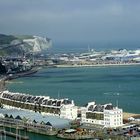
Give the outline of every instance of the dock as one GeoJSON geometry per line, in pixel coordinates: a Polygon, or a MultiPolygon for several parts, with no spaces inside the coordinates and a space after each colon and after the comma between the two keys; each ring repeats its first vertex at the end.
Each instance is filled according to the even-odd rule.
{"type": "MultiPolygon", "coordinates": [[[[57,135],[57,129],[47,126],[44,124],[34,124],[26,123],[22,121],[13,119],[5,118],[0,118],[0,124],[1,128],[10,128],[10,129],[12,128],[18,130],[16,129],[22,130],[27,132],[31,132],[41,134],[53,136],[51,135],[57,135]]],[[[4,130],[2,129],[1,129],[2,131],[4,130]]]]}

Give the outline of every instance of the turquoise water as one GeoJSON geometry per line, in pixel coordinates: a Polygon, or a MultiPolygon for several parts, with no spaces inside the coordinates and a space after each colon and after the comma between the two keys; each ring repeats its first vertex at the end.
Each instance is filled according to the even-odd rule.
{"type": "MultiPolygon", "coordinates": [[[[58,138],[57,138],[54,136],[49,136],[41,135],[33,133],[27,133],[28,137],[29,135],[30,140],[63,140],[58,138]]],[[[14,140],[15,140],[15,138],[9,137],[7,135],[6,139],[5,138],[3,135],[2,140],[14,140]]]]}
{"type": "MultiPolygon", "coordinates": [[[[61,140],[55,137],[56,136],[51,136],[41,135],[33,133],[29,132],[31,133],[27,132],[26,133],[21,130],[18,130],[18,134],[21,134],[23,136],[29,136],[30,140],[61,140]]],[[[10,137],[8,136],[4,137],[6,136],[1,136],[0,134],[0,139],[3,140],[14,140],[17,138],[10,137]]],[[[10,132],[16,133],[16,130],[14,129],[10,129],[6,128],[7,131],[12,131],[10,132]]]]}
{"type": "Polygon", "coordinates": [[[129,112],[140,113],[140,108],[139,110],[140,102],[139,103],[140,95],[140,66],[115,66],[111,67],[93,67],[71,68],[46,68],[42,69],[34,75],[27,77],[20,78],[12,81],[13,83],[9,84],[8,87],[9,90],[14,91],[23,92],[35,95],[48,95],[54,98],[59,98],[57,97],[63,98],[67,97],[74,100],[77,106],[78,105],[84,105],[90,101],[95,101],[98,103],[106,103],[110,102],[116,105],[117,100],[119,105],[119,106],[123,108],[125,112],[126,111],[129,112]]]}
{"type": "MultiPolygon", "coordinates": [[[[58,138],[57,138],[54,136],[49,136],[41,135],[33,133],[27,133],[28,137],[29,135],[30,140],[63,140],[58,138]]],[[[6,140],[15,140],[15,138],[9,137],[7,137],[6,140]]],[[[4,136],[3,135],[2,139],[5,140],[4,136]]]]}

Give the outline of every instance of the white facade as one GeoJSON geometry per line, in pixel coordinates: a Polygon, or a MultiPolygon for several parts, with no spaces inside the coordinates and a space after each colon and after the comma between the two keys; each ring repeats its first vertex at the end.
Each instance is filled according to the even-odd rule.
{"type": "Polygon", "coordinates": [[[104,113],[100,112],[95,112],[87,111],[87,109],[86,108],[82,108],[81,113],[81,119],[82,123],[96,124],[99,125],[104,125],[104,120],[100,120],[96,119],[87,118],[87,115],[85,114],[90,113],[95,113],[99,115],[104,113]]]}
{"type": "Polygon", "coordinates": [[[77,118],[77,113],[78,109],[77,106],[75,106],[71,104],[69,105],[63,105],[60,110],[60,117],[62,118],[69,119],[73,120],[77,118]]]}
{"type": "Polygon", "coordinates": [[[116,107],[116,108],[111,109],[113,110],[104,110],[104,126],[107,127],[116,127],[124,125],[123,124],[123,113],[122,109],[120,109],[116,107]]]}
{"type": "Polygon", "coordinates": [[[30,106],[34,106],[33,107],[31,110],[34,110],[33,108],[36,106],[37,110],[35,111],[38,111],[39,107],[37,106],[41,105],[39,106],[45,109],[40,111],[46,114],[58,116],[61,118],[69,119],[73,120],[77,118],[77,113],[78,109],[77,105],[76,107],[73,100],[71,101],[67,99],[55,99],[51,98],[48,96],[36,96],[25,94],[18,93],[14,93],[7,91],[3,91],[0,95],[0,99],[3,100],[3,104],[10,106],[12,105],[7,101],[12,101],[12,103],[16,103],[11,107],[18,108],[20,108],[21,104],[18,103],[21,103],[29,106],[25,108],[22,109],[25,109],[30,110],[30,107],[30,106]]]}
{"type": "MultiPolygon", "coordinates": [[[[73,100],[71,101],[67,99],[53,99],[48,96],[35,96],[26,94],[16,93],[12,93],[8,91],[4,91],[0,94],[0,98],[4,104],[17,108],[22,107],[20,108],[27,109],[31,109],[30,107],[32,106],[32,110],[34,110],[33,106],[35,106],[38,102],[41,108],[42,107],[43,107],[42,112],[48,113],[52,115],[59,115],[60,118],[70,119],[73,120],[77,119],[77,118],[81,111],[81,122],[84,123],[97,124],[101,125],[105,127],[115,127],[122,126],[123,124],[123,113],[122,109],[116,108],[118,107],[113,107],[112,104],[98,105],[93,102],[88,103],[87,107],[81,107],[80,109],[76,106],[75,105],[73,100]],[[23,108],[23,104],[27,105],[25,107],[27,108],[23,108]],[[7,102],[10,101],[12,102],[7,102]]],[[[37,105],[37,110],[35,111],[39,111],[40,108],[37,105]]]]}
{"type": "Polygon", "coordinates": [[[116,108],[118,107],[113,107],[112,104],[98,105],[95,104],[95,102],[92,102],[88,103],[87,107],[82,107],[81,110],[81,119],[82,123],[86,123],[95,124],[101,125],[105,127],[118,127],[123,125],[123,113],[122,109],[116,108]]]}

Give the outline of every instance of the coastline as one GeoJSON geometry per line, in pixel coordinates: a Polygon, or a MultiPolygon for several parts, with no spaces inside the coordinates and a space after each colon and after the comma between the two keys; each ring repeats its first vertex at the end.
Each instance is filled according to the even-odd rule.
{"type": "MultiPolygon", "coordinates": [[[[127,119],[134,116],[138,116],[139,114],[132,113],[126,112],[124,112],[123,115],[123,119],[127,119]]],[[[39,134],[38,131],[39,133],[38,129],[37,131],[29,131],[37,134],[39,134]]],[[[56,139],[57,139],[57,137],[55,135],[56,139]]],[[[42,135],[44,135],[43,133],[42,135]]],[[[98,65],[97,64],[97,66],[98,66],[98,65]]],[[[110,66],[110,65],[109,64],[109,66],[110,66]]],[[[31,129],[30,128],[30,130],[31,130],[31,129]]],[[[46,134],[46,133],[45,132],[45,134],[46,134]]],[[[68,138],[69,138],[69,137],[68,136],[68,138]]],[[[58,138],[58,139],[59,139],[60,138],[58,138]]]]}
{"type": "MultiPolygon", "coordinates": [[[[100,67],[115,66],[131,66],[140,65],[140,63],[124,63],[126,64],[122,63],[124,64],[103,64],[89,65],[56,65],[57,68],[71,68],[78,67],[76,68],[81,67],[100,67]]],[[[9,77],[2,77],[1,76],[0,81],[4,81],[3,80],[7,83],[13,83],[12,80],[18,78],[23,77],[27,75],[30,75],[35,73],[40,69],[35,68],[37,69],[31,69],[33,70],[23,73],[18,73],[18,76],[14,77],[13,76],[10,80],[9,77]]],[[[140,116],[140,112],[138,115],[138,113],[124,112],[123,113],[123,119],[127,119],[131,117],[138,116],[140,116]]],[[[23,82],[18,82],[21,83],[23,82]]]]}
{"type": "Polygon", "coordinates": [[[140,65],[140,63],[120,63],[118,64],[93,64],[89,65],[91,64],[85,65],[75,65],[77,64],[73,65],[72,64],[70,65],[71,64],[66,65],[68,64],[60,65],[54,65],[58,68],[68,68],[81,67],[100,67],[113,66],[127,66],[140,65]]]}
{"type": "Polygon", "coordinates": [[[37,68],[33,68],[27,71],[13,74],[10,74],[6,76],[5,80],[10,80],[22,77],[30,75],[35,73],[39,70],[37,68]]]}

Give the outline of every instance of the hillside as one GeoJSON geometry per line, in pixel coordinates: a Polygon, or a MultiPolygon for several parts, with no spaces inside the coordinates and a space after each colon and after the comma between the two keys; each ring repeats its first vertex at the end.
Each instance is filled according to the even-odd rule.
{"type": "Polygon", "coordinates": [[[22,54],[31,53],[40,53],[45,51],[50,47],[52,46],[52,42],[51,39],[47,38],[40,37],[40,36],[24,35],[18,35],[16,36],[12,35],[8,35],[0,34],[0,55],[14,55],[18,54],[18,55],[22,54]]]}

